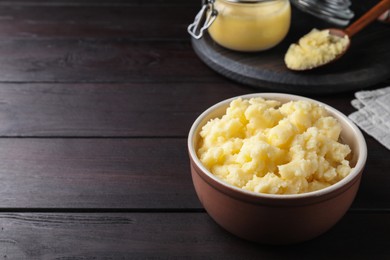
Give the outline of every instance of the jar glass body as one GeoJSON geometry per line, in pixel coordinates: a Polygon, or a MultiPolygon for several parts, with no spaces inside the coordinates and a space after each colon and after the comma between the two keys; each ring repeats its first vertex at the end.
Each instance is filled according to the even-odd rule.
{"type": "Polygon", "coordinates": [[[218,14],[215,20],[208,30],[212,39],[220,45],[229,49],[240,51],[259,51],[268,49],[273,47],[282,41],[288,32],[290,27],[291,15],[291,9],[289,0],[275,0],[252,3],[235,2],[227,0],[216,0],[214,4],[218,14]]]}

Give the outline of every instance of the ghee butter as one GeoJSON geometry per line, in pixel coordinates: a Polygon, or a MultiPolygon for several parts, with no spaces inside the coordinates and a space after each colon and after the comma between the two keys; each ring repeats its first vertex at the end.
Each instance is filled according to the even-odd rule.
{"type": "Polygon", "coordinates": [[[304,36],[300,39],[298,44],[291,44],[285,56],[285,63],[288,68],[295,70],[304,70],[313,68],[327,63],[333,60],[347,48],[349,44],[349,40],[348,36],[342,37],[331,35],[328,30],[320,30],[314,29],[310,32],[304,36]]]}
{"type": "Polygon", "coordinates": [[[276,45],[284,39],[290,27],[291,11],[289,0],[250,1],[216,0],[214,4],[218,14],[215,20],[211,25],[208,31],[213,40],[224,47],[234,50],[241,51],[259,51],[268,49],[276,45]]]}
{"type": "Polygon", "coordinates": [[[231,102],[224,115],[220,118],[213,119],[204,125],[200,133],[201,138],[197,152],[201,162],[209,171],[226,182],[243,189],[260,193],[281,194],[298,194],[318,190],[334,184],[348,175],[351,170],[347,157],[351,151],[348,145],[339,142],[341,127],[338,121],[327,113],[323,107],[308,101],[293,101],[283,104],[274,100],[267,100],[260,98],[245,100],[239,98],[231,102]]]}

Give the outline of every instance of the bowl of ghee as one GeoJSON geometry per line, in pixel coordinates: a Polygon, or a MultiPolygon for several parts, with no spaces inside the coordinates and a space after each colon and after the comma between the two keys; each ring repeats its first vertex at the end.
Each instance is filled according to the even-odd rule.
{"type": "Polygon", "coordinates": [[[358,127],[343,114],[332,107],[315,100],[295,95],[272,93],[259,93],[236,97],[222,101],[203,112],[193,123],[188,136],[188,149],[193,183],[199,199],[210,217],[223,228],[241,238],[264,244],[290,244],[302,242],[317,237],[330,229],[341,219],[351,206],[360,185],[361,176],[367,159],[367,148],[364,137],[358,127]],[[236,119],[226,121],[228,114],[236,119]],[[205,150],[205,143],[209,143],[209,150],[205,150]],[[219,147],[213,147],[213,143],[218,143],[219,147]],[[204,135],[212,132],[211,136],[204,135]]]}
{"type": "Polygon", "coordinates": [[[209,34],[215,42],[224,47],[235,51],[252,52],[267,50],[275,46],[283,40],[289,31],[291,19],[291,9],[289,0],[207,0],[204,4],[195,21],[189,28],[189,33],[199,40],[203,34],[203,30],[208,29],[209,34]],[[203,25],[199,25],[200,21],[205,21],[203,25]]]}

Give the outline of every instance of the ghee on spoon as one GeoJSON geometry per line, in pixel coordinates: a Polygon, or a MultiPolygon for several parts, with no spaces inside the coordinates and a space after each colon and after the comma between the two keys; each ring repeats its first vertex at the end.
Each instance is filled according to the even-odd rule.
{"type": "Polygon", "coordinates": [[[390,0],[382,0],[351,25],[344,30],[332,28],[319,31],[319,30],[314,29],[309,33],[301,38],[297,44],[291,44],[285,56],[285,64],[290,70],[297,71],[305,71],[324,66],[342,57],[349,48],[352,36],[359,32],[361,30],[390,8],[390,0]]]}

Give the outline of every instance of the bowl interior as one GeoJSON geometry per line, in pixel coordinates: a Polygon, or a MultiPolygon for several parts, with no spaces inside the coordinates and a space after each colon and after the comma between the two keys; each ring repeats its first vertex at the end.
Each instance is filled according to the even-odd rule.
{"type": "Polygon", "coordinates": [[[355,124],[349,120],[346,116],[337,110],[321,102],[311,99],[295,95],[274,93],[259,93],[255,94],[245,95],[225,100],[211,107],[201,114],[194,123],[189,133],[188,146],[190,155],[199,168],[209,177],[228,187],[240,192],[249,193],[256,196],[277,197],[299,197],[311,195],[318,195],[329,192],[338,188],[354,179],[362,170],[364,167],[367,155],[366,143],[362,134],[355,124]],[[240,97],[244,99],[249,99],[255,97],[261,97],[265,99],[270,99],[277,100],[283,103],[300,100],[307,100],[319,104],[325,108],[331,116],[335,117],[339,122],[341,124],[342,130],[340,137],[342,143],[350,145],[351,150],[351,154],[349,158],[351,167],[354,167],[349,175],[342,180],[324,189],[307,193],[289,195],[269,194],[262,194],[243,190],[227,183],[215,176],[204,167],[200,161],[197,155],[198,146],[200,141],[200,132],[203,126],[211,119],[220,117],[226,113],[226,110],[231,101],[240,97]]]}

